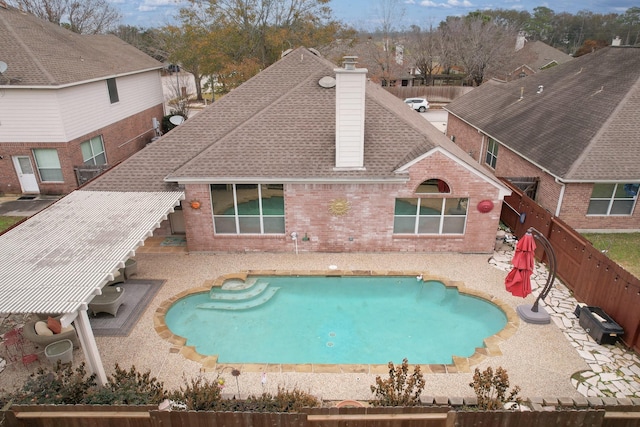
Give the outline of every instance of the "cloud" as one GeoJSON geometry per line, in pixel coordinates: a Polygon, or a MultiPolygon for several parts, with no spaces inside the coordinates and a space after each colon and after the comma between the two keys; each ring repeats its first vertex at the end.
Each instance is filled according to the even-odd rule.
{"type": "Polygon", "coordinates": [[[472,3],[467,0],[460,1],[458,0],[448,0],[447,3],[449,6],[454,7],[472,7],[473,5],[472,3]]]}
{"type": "Polygon", "coordinates": [[[420,2],[420,6],[428,7],[448,9],[459,8],[470,8],[475,6],[469,1],[467,0],[449,0],[445,3],[437,3],[431,0],[424,0],[420,2]]]}

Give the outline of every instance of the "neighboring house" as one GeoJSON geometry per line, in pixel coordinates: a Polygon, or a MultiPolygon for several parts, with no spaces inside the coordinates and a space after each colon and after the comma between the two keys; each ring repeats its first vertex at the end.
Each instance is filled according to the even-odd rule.
{"type": "Polygon", "coordinates": [[[339,68],[312,50],[298,48],[170,132],[85,186],[86,191],[147,192],[185,191],[181,212],[177,212],[155,233],[185,232],[189,251],[316,251],[335,252],[424,251],[491,253],[494,248],[502,201],[511,191],[421,116],[385,90],[367,79],[366,69],[356,68],[353,58],[345,58],[345,68],[339,68]]]}
{"type": "Polygon", "coordinates": [[[112,35],[80,35],[12,7],[5,7],[0,1],[0,60],[7,66],[0,76],[0,193],[63,194],[71,191],[100,171],[118,163],[144,147],[156,134],[154,124],[161,121],[164,113],[160,72],[162,64],[112,35]]]}
{"type": "Polygon", "coordinates": [[[519,35],[516,44],[516,52],[513,56],[510,69],[505,77],[507,81],[513,80],[528,76],[550,68],[570,61],[574,59],[573,57],[540,41],[528,42],[523,35],[519,35]]]}
{"type": "Polygon", "coordinates": [[[640,228],[640,209],[636,206],[640,175],[640,47],[608,47],[520,80],[507,83],[489,82],[449,104],[445,109],[449,112],[447,135],[475,161],[497,176],[508,178],[525,188],[537,202],[577,230],[635,230],[640,228]]]}
{"type": "Polygon", "coordinates": [[[368,78],[374,82],[386,87],[403,86],[412,86],[416,77],[410,74],[411,70],[404,54],[404,46],[398,42],[387,40],[374,40],[372,36],[365,39],[339,39],[318,49],[321,55],[335,63],[339,63],[344,56],[357,56],[359,65],[368,70],[368,78]]]}

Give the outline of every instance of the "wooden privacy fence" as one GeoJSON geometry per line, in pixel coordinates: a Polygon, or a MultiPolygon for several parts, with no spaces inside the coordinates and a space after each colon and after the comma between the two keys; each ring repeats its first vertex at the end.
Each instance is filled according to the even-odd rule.
{"type": "Polygon", "coordinates": [[[428,101],[438,103],[440,102],[445,103],[450,102],[472,90],[474,88],[459,86],[409,86],[405,87],[399,86],[383,88],[401,99],[412,97],[425,97],[428,101]]]}
{"type": "MultiPolygon", "coordinates": [[[[640,280],[613,261],[597,249],[587,240],[564,222],[547,211],[508,182],[504,181],[513,191],[511,196],[506,197],[502,208],[501,221],[510,228],[517,237],[521,237],[529,227],[533,227],[546,236],[554,250],[557,260],[557,275],[574,294],[577,300],[591,306],[600,307],[616,321],[624,330],[623,341],[628,346],[640,352],[640,280]]],[[[536,256],[540,261],[545,261],[542,245],[537,245],[536,256]]]]}
{"type": "Polygon", "coordinates": [[[18,405],[7,411],[4,421],[6,427],[194,427],[234,426],[239,427],[450,427],[500,426],[505,427],[545,427],[549,426],[592,427],[640,426],[640,407],[634,405],[627,407],[585,408],[581,409],[564,408],[554,411],[528,411],[524,412],[508,411],[456,411],[448,406],[424,407],[340,408],[309,408],[300,413],[218,412],[177,411],[173,412],[159,411],[153,406],[139,406],[37,405],[18,405]]]}

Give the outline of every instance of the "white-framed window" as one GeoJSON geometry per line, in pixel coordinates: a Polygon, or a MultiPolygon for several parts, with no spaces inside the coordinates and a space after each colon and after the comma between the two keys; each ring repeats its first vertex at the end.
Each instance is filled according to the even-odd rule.
{"type": "Polygon", "coordinates": [[[636,203],[638,191],[640,184],[636,183],[595,183],[593,188],[588,208],[587,215],[602,215],[606,216],[627,215],[632,215],[636,203]]]}
{"type": "Polygon", "coordinates": [[[56,149],[33,149],[33,153],[40,178],[42,182],[62,182],[64,181],[61,167],[57,151],[56,149]]]}
{"type": "Polygon", "coordinates": [[[106,80],[110,100],[111,104],[119,102],[119,98],[117,86],[115,78],[110,78],[106,80]]]}
{"type": "Polygon", "coordinates": [[[80,145],[83,157],[83,165],[103,165],[107,163],[106,154],[104,148],[103,140],[101,135],[99,135],[81,143],[80,145]]]}
{"type": "Polygon", "coordinates": [[[468,198],[419,197],[417,198],[397,198],[395,202],[394,221],[394,234],[432,234],[436,235],[453,234],[464,234],[466,223],[468,198]]]}
{"type": "Polygon", "coordinates": [[[214,229],[216,234],[285,234],[284,207],[284,184],[212,184],[210,188],[213,207],[214,229]]]}
{"type": "Polygon", "coordinates": [[[493,138],[489,138],[487,146],[487,150],[486,154],[485,163],[493,169],[495,169],[497,164],[498,150],[499,144],[493,138]]]}

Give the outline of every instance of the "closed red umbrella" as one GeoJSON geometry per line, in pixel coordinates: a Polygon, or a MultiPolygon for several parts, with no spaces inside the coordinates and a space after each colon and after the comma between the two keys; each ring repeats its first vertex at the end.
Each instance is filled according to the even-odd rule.
{"type": "Polygon", "coordinates": [[[516,246],[514,255],[512,259],[513,268],[507,275],[505,279],[505,288],[515,296],[525,297],[531,293],[531,283],[530,278],[535,265],[535,250],[536,246],[532,232],[527,232],[518,242],[516,246]]]}

